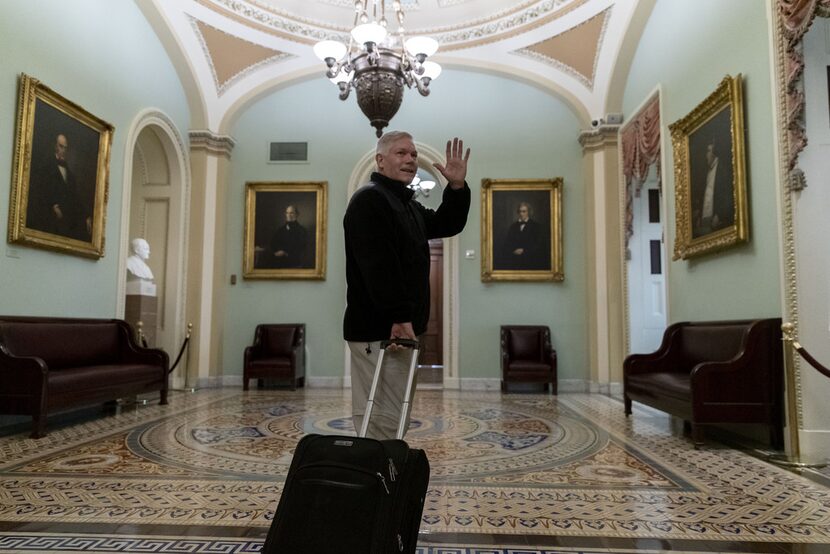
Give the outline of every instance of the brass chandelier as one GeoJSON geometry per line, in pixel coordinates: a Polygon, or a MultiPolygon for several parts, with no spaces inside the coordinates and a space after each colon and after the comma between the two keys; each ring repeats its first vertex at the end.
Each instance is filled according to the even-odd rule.
{"type": "Polygon", "coordinates": [[[354,27],[351,31],[348,46],[336,40],[324,40],[314,45],[314,53],[328,65],[327,77],[338,86],[341,100],[347,100],[352,87],[356,89],[357,100],[361,109],[376,129],[377,138],[381,136],[390,119],[397,113],[402,101],[404,84],[409,88],[415,86],[421,95],[426,96],[430,93],[429,85],[441,72],[440,65],[426,59],[437,51],[438,43],[433,38],[418,36],[405,38],[404,15],[400,0],[395,0],[391,3],[399,29],[392,35],[387,31],[386,0],[371,0],[371,18],[369,14],[370,0],[356,0],[354,27]]]}

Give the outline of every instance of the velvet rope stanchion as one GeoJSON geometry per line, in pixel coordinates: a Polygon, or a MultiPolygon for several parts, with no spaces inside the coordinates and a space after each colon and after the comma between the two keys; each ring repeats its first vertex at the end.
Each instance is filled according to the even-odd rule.
{"type": "Polygon", "coordinates": [[[143,322],[140,320],[136,322],[136,341],[144,348],[148,348],[148,344],[145,336],[143,332],[143,322]]]}
{"type": "Polygon", "coordinates": [[[188,324],[188,330],[184,341],[174,362],[168,371],[168,374],[171,374],[176,368],[181,359],[184,352],[189,343],[190,338],[191,334],[192,324],[188,324]]]}
{"type": "Polygon", "coordinates": [[[784,361],[786,396],[786,405],[787,415],[786,422],[789,438],[787,454],[783,455],[775,455],[768,457],[768,461],[781,466],[796,469],[815,469],[825,467],[828,463],[826,459],[822,460],[813,459],[801,455],[798,431],[800,426],[795,387],[795,357],[794,352],[804,350],[795,339],[795,328],[792,323],[786,322],[781,327],[784,346],[784,361]]]}
{"type": "MultiPolygon", "coordinates": [[[[189,352],[189,342],[192,335],[193,327],[193,323],[188,323],[187,328],[186,336],[175,360],[168,372],[168,374],[172,373],[176,368],[184,355],[185,351],[189,352]]],[[[184,389],[174,389],[192,393],[196,391],[196,388],[189,384],[189,369],[186,362],[185,364],[184,389]]],[[[189,355],[187,360],[189,363],[189,355]]]]}

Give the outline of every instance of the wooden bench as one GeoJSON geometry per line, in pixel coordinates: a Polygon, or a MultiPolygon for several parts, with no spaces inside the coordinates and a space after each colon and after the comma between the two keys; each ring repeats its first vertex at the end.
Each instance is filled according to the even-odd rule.
{"type": "Polygon", "coordinates": [[[147,392],[160,391],[160,404],[167,404],[169,357],[163,350],[140,347],[135,341],[130,327],[124,320],[11,316],[0,316],[0,414],[29,415],[33,418],[31,437],[36,438],[45,436],[47,414],[55,411],[147,392]]]}
{"type": "Polygon", "coordinates": [[[655,353],[629,355],[624,362],[624,400],[626,417],[632,413],[632,401],[636,401],[681,418],[690,424],[693,441],[697,447],[703,443],[703,426],[730,423],[754,423],[768,426],[771,445],[778,447],[783,446],[783,350],[780,330],[781,318],[772,319],[674,323],[665,330],[661,346],[655,353]]]}

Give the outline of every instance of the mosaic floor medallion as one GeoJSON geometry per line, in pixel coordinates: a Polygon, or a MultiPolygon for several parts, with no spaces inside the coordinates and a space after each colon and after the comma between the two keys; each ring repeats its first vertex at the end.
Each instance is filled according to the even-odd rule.
{"type": "MultiPolygon", "coordinates": [[[[712,446],[695,451],[688,439],[670,432],[665,415],[636,405],[633,417],[624,418],[621,401],[604,396],[580,394],[547,395],[418,391],[408,443],[427,452],[433,469],[422,522],[422,533],[521,536],[562,536],[830,543],[830,491],[737,451],[712,446]]],[[[63,523],[235,527],[264,530],[269,526],[296,443],[306,433],[353,434],[348,393],[337,390],[306,389],[295,392],[212,390],[173,395],[170,406],[148,406],[77,425],[54,428],[44,440],[0,436],[0,523],[59,521],[63,523]]]]}

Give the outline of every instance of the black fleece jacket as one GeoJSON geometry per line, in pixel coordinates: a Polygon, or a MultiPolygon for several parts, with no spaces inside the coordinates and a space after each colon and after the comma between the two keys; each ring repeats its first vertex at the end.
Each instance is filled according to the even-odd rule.
{"type": "Polygon", "coordinates": [[[411,322],[416,336],[424,333],[429,316],[429,282],[430,260],[428,239],[457,235],[464,228],[469,210],[471,193],[467,185],[457,191],[445,186],[441,206],[436,210],[428,209],[413,199],[414,192],[402,182],[391,179],[375,172],[371,177],[371,182],[357,191],[350,201],[343,221],[345,238],[347,290],[347,305],[343,325],[345,341],[368,342],[389,339],[392,323],[411,322]]]}

